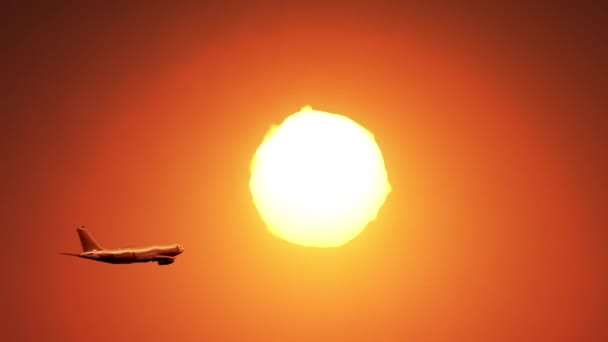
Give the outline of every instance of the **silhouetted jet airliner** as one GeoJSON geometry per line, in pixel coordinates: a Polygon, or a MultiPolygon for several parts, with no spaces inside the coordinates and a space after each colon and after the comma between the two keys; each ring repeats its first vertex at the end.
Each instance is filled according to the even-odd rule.
{"type": "Polygon", "coordinates": [[[92,237],[84,227],[77,228],[77,230],[84,253],[79,254],[69,253],[61,253],[61,254],[80,257],[102,262],[117,264],[125,264],[141,262],[156,262],[160,265],[167,265],[171,264],[175,261],[175,257],[183,252],[184,248],[180,244],[176,244],[164,246],[156,246],[137,248],[129,248],[107,249],[102,248],[92,237]]]}

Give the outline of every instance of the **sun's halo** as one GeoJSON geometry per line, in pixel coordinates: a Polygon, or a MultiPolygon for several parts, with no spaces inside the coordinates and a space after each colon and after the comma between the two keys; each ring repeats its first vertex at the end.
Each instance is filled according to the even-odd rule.
{"type": "Polygon", "coordinates": [[[346,116],[318,111],[306,106],[298,112],[287,117],[281,125],[272,127],[257,150],[251,163],[250,189],[255,206],[271,232],[275,235],[292,243],[314,247],[336,247],[347,243],[363,231],[369,222],[373,221],[391,189],[381,152],[372,133],[346,116]]]}

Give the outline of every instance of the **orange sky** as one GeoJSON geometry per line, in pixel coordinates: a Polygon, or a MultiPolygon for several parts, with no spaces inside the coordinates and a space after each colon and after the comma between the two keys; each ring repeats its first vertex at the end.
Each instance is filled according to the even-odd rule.
{"type": "Polygon", "coordinates": [[[605,211],[608,167],[605,150],[608,122],[606,118],[608,38],[603,12],[596,8],[552,5],[499,6],[360,4],[323,5],[285,1],[281,4],[162,5],[151,2],[10,7],[3,10],[6,37],[0,145],[2,185],[2,316],[0,341],[560,341],[598,341],[608,339],[605,211]],[[324,111],[345,114],[373,132],[382,150],[393,189],[378,217],[364,233],[343,248],[317,250],[290,245],[268,234],[252,203],[248,188],[250,159],[269,126],[307,104],[324,111]],[[75,228],[85,224],[101,244],[110,247],[181,242],[187,250],[172,266],[140,265],[110,265],[58,255],[80,250],[75,228]]]}

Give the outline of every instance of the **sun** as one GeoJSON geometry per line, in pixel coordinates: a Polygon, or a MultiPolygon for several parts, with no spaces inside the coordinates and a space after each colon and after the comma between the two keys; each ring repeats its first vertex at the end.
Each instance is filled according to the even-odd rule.
{"type": "Polygon", "coordinates": [[[272,127],[255,153],[251,165],[250,189],[256,209],[273,234],[291,243],[313,247],[336,247],[347,243],[363,231],[369,222],[373,221],[391,189],[381,151],[374,138],[373,134],[346,116],[314,110],[310,107],[305,107],[300,111],[286,118],[281,125],[272,127]]]}

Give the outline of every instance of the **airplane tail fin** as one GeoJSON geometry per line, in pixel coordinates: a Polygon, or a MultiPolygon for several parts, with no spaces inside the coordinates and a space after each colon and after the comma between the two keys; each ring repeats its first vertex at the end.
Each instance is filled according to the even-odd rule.
{"type": "Polygon", "coordinates": [[[87,252],[95,250],[101,250],[103,249],[93,238],[84,227],[80,227],[82,228],[77,228],[77,230],[83,250],[83,252],[87,252]]]}

